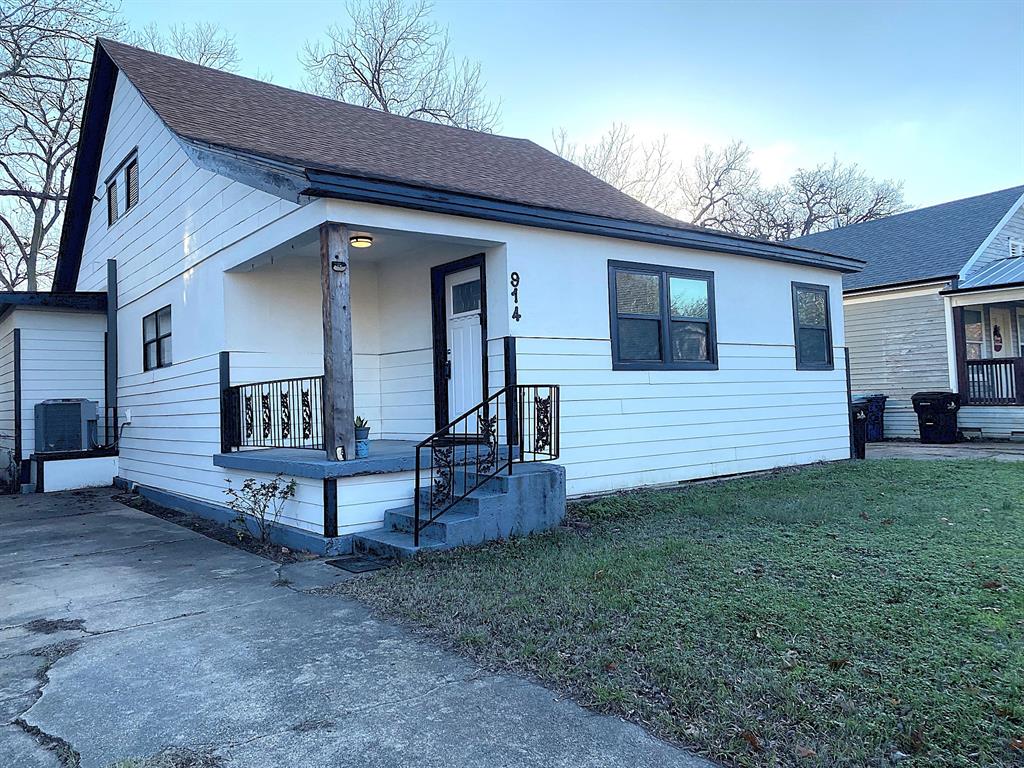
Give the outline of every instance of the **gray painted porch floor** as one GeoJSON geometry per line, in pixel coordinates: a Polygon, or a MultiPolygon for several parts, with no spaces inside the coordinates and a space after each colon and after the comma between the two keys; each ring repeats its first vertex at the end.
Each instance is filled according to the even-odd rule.
{"type": "Polygon", "coordinates": [[[265,448],[218,454],[214,456],[214,464],[221,467],[320,479],[408,471],[415,469],[415,452],[416,442],[404,440],[369,440],[369,456],[341,462],[328,460],[323,451],[298,448],[265,448]]]}

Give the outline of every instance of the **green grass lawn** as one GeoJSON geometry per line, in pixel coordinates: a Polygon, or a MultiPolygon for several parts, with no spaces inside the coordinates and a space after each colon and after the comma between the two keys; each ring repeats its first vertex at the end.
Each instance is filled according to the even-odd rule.
{"type": "Polygon", "coordinates": [[[436,556],[345,583],[342,590],[387,614],[409,620],[485,664],[529,674],[589,707],[643,723],[656,733],[714,759],[733,765],[878,765],[931,766],[1024,765],[1024,464],[893,460],[828,465],[672,490],[622,494],[572,506],[566,527],[546,535],[436,556]]]}

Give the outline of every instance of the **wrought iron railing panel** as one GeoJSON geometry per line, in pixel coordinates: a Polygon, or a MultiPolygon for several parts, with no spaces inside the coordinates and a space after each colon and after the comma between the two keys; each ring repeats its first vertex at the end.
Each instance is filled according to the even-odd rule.
{"type": "Polygon", "coordinates": [[[414,545],[419,546],[420,534],[424,528],[488,481],[502,473],[512,474],[514,464],[557,459],[559,454],[559,388],[554,385],[510,385],[498,391],[417,445],[416,450],[414,507],[415,511],[414,545]]]}
{"type": "Polygon", "coordinates": [[[966,360],[966,370],[965,405],[1015,405],[1024,404],[1024,358],[1005,358],[1001,359],[966,360]]]}
{"type": "Polygon", "coordinates": [[[226,449],[282,447],[324,449],[323,425],[322,376],[248,383],[229,387],[223,391],[221,411],[223,442],[226,449]]]}

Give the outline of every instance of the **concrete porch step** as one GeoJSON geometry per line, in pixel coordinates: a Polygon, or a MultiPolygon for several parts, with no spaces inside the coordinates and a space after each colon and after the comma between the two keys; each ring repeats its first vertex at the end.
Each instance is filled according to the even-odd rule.
{"type": "MultiPolygon", "coordinates": [[[[354,535],[353,547],[356,552],[396,558],[410,558],[421,552],[475,545],[490,541],[547,530],[559,524],[565,512],[565,471],[563,467],[551,464],[516,465],[513,475],[504,474],[485,480],[482,485],[422,529],[418,548],[413,545],[413,532],[415,528],[415,510],[413,504],[386,510],[382,528],[354,535]]],[[[429,492],[426,488],[421,493],[421,520],[427,516],[429,492]]],[[[467,482],[476,483],[476,476],[470,475],[467,482]]]]}
{"type": "Polygon", "coordinates": [[[393,559],[408,559],[414,557],[421,552],[437,551],[450,548],[444,542],[421,535],[419,547],[414,546],[412,534],[400,531],[389,530],[382,528],[353,535],[353,551],[357,554],[366,554],[393,559]]]}

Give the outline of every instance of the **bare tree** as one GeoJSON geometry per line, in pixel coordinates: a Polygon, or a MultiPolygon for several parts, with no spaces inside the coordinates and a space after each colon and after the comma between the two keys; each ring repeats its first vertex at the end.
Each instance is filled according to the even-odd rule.
{"type": "Polygon", "coordinates": [[[301,59],[307,73],[307,86],[318,94],[386,112],[487,132],[495,130],[499,121],[499,106],[486,98],[480,63],[456,59],[451,51],[448,32],[430,19],[432,5],[426,0],[407,3],[402,0],[354,0],[347,7],[350,22],[345,26],[333,25],[328,28],[326,40],[307,44],[301,59]]]}
{"type": "Polygon", "coordinates": [[[93,39],[99,34],[108,32],[112,29],[114,5],[106,0],[4,0],[0,5],[0,83],[6,88],[11,79],[23,84],[38,80],[52,80],[59,77],[66,57],[70,55],[75,63],[83,66],[86,76],[93,39]]]}
{"type": "Polygon", "coordinates": [[[0,63],[0,288],[38,290],[49,278],[56,253],[56,239],[68,194],[91,53],[91,41],[99,34],[116,34],[121,30],[112,6],[100,0],[21,0],[14,5],[0,4],[0,40],[4,59],[0,63]]]}
{"type": "Polygon", "coordinates": [[[682,205],[692,223],[701,226],[726,230],[734,230],[740,227],[743,216],[743,201],[755,193],[759,185],[759,175],[751,164],[751,150],[741,141],[735,141],[717,150],[706,144],[700,155],[696,155],[692,168],[680,170],[678,181],[682,205]]]}
{"type": "Polygon", "coordinates": [[[820,231],[873,220],[906,210],[902,183],[889,180],[876,180],[869,177],[855,164],[844,165],[834,158],[830,164],[822,164],[810,169],[799,169],[789,181],[790,203],[794,211],[795,237],[820,231]]]}
{"type": "Polygon", "coordinates": [[[578,145],[570,141],[564,127],[553,134],[555,152],[564,158],[648,206],[669,214],[676,207],[677,198],[674,175],[676,171],[673,165],[665,136],[647,143],[640,141],[626,124],[614,123],[595,144],[578,145]]]}
{"type": "Polygon", "coordinates": [[[235,36],[216,24],[204,22],[198,22],[190,25],[171,25],[165,35],[157,25],[150,24],[135,32],[129,33],[126,37],[126,42],[133,45],[169,55],[204,66],[235,72],[238,68],[241,58],[237,48],[235,36]]]}

